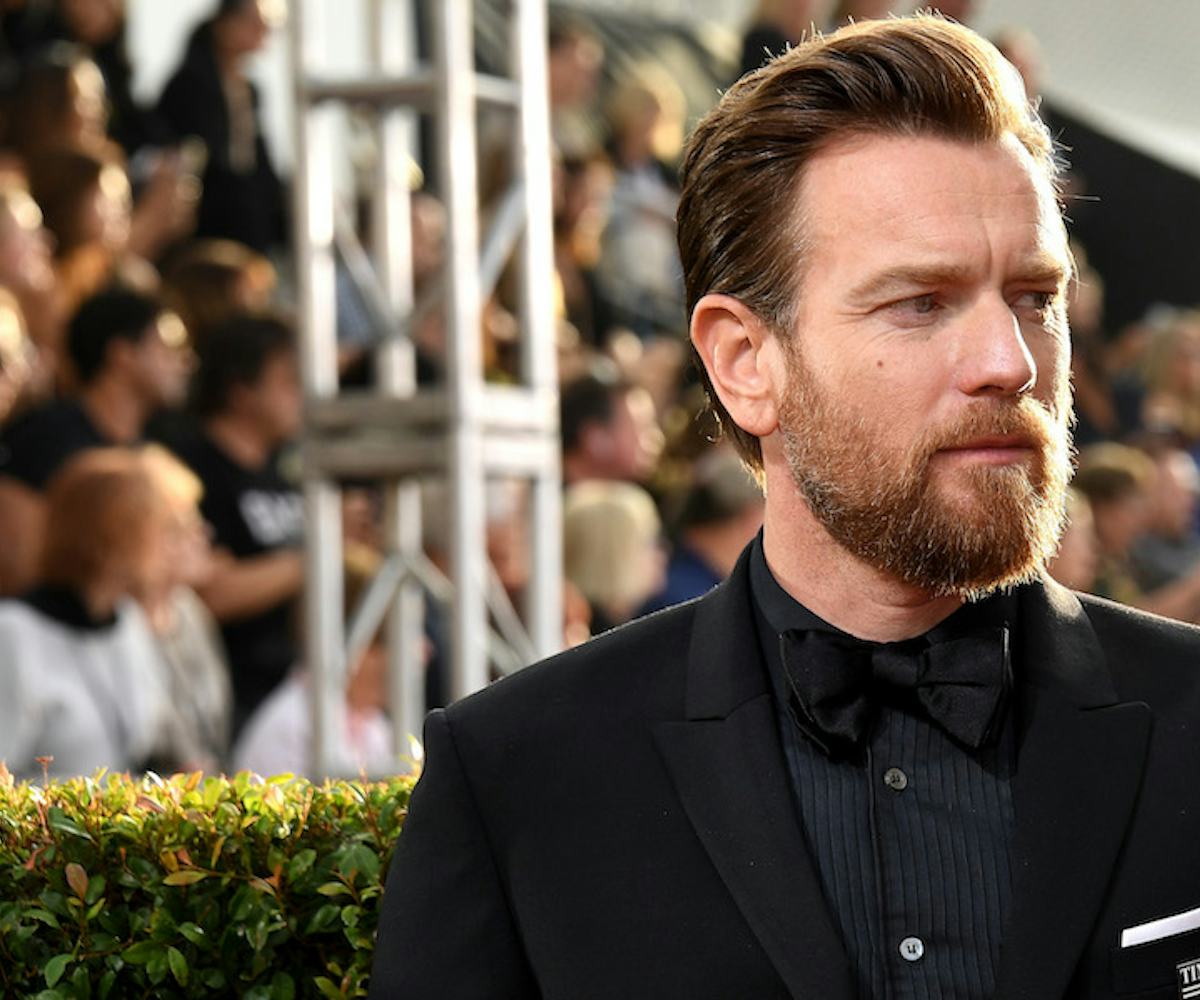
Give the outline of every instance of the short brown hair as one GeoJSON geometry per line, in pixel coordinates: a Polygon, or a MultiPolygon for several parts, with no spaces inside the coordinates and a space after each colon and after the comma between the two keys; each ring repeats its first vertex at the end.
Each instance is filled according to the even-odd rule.
{"type": "Polygon", "coordinates": [[[69,460],[47,485],[45,539],[42,558],[42,579],[48,583],[83,590],[109,568],[114,557],[124,559],[131,570],[141,567],[149,557],[170,512],[166,500],[142,456],[132,449],[116,448],[86,449],[69,460]]]}
{"type": "MultiPolygon", "coordinates": [[[[1025,95],[1019,76],[990,43],[963,26],[930,14],[917,16],[859,23],[804,42],[738,81],[695,129],[684,152],[677,224],[689,315],[704,294],[723,293],[738,298],[778,334],[792,329],[805,239],[794,203],[806,162],[834,141],[858,134],[929,135],[971,142],[995,141],[1011,132],[1053,182],[1058,172],[1052,139],[1025,95]]],[[[712,407],[744,461],[757,472],[762,468],[760,441],[731,422],[701,364],[701,373],[712,407]]]]}
{"type": "Polygon", "coordinates": [[[1093,508],[1111,506],[1148,490],[1153,484],[1156,474],[1153,460],[1140,449],[1113,442],[1102,442],[1086,447],[1080,452],[1078,469],[1071,485],[1090,502],[1093,508]]]}

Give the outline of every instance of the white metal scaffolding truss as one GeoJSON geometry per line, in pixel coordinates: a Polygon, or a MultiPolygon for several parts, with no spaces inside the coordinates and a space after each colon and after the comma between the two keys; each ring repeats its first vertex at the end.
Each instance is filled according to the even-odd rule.
{"type": "Polygon", "coordinates": [[[407,734],[419,734],[424,711],[423,600],[447,601],[451,612],[450,695],[457,698],[485,686],[493,666],[505,673],[561,646],[561,497],[552,277],[551,188],[545,52],[546,0],[508,0],[512,61],[510,77],[483,76],[474,67],[472,0],[431,0],[431,57],[424,63],[416,58],[414,0],[367,0],[372,54],[367,72],[333,75],[323,62],[326,18],[347,16],[345,2],[291,0],[290,19],[296,106],[295,234],[303,376],[307,401],[302,473],[308,526],[305,640],[314,708],[314,775],[335,775],[352,769],[341,744],[348,667],[383,621],[388,639],[390,705],[398,752],[405,752],[407,734]],[[447,213],[445,273],[433,301],[414,302],[411,260],[409,169],[418,110],[431,117],[439,167],[438,187],[447,213]],[[386,561],[348,625],[343,619],[340,479],[375,481],[385,487],[386,561]],[[523,618],[513,608],[486,559],[485,486],[489,477],[518,477],[530,483],[530,578],[523,618]],[[371,194],[371,253],[365,254],[339,206],[335,188],[336,112],[346,105],[371,108],[379,154],[377,181],[371,194]],[[339,257],[388,334],[376,349],[376,384],[372,391],[341,392],[338,385],[336,271],[339,257]],[[520,277],[520,385],[485,384],[480,337],[482,307],[508,258],[515,253],[520,277]],[[477,111],[486,106],[506,108],[513,117],[512,184],[480,241],[476,131],[477,111]],[[444,481],[449,505],[449,581],[422,554],[420,477],[444,481]],[[428,309],[444,309],[447,354],[444,380],[435,388],[417,388],[411,328],[428,309]]]}

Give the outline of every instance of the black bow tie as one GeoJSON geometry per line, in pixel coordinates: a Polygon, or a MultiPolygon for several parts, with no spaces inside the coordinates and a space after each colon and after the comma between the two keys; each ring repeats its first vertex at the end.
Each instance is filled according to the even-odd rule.
{"type": "Polygon", "coordinates": [[[800,729],[832,758],[858,758],[869,738],[881,700],[897,700],[917,708],[961,744],[974,750],[993,742],[998,736],[1011,683],[1007,626],[984,628],[963,637],[928,645],[920,639],[896,643],[879,644],[817,630],[789,630],[780,636],[784,669],[792,691],[792,715],[800,729]]]}

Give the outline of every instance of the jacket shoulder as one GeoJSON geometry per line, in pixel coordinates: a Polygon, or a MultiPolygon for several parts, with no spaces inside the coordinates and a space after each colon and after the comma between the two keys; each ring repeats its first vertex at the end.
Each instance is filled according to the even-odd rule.
{"type": "Polygon", "coordinates": [[[526,729],[559,721],[601,717],[611,722],[618,716],[678,717],[682,706],[687,657],[697,601],[671,607],[613,629],[577,646],[527,667],[448,707],[447,717],[453,728],[526,729]]]}
{"type": "Polygon", "coordinates": [[[1123,698],[1148,701],[1152,703],[1200,705],[1200,627],[1143,611],[1090,595],[1078,594],[1078,598],[1103,650],[1119,693],[1123,698]]]}

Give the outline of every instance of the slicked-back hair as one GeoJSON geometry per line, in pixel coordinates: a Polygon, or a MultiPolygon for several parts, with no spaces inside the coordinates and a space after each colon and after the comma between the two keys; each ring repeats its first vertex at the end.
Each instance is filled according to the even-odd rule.
{"type": "MultiPolygon", "coordinates": [[[[1027,98],[1018,74],[991,44],[967,28],[931,14],[854,24],[804,42],[738,81],[695,129],[684,150],[677,229],[689,315],[703,295],[720,292],[735,297],[779,335],[785,336],[794,328],[805,247],[803,210],[798,197],[806,163],[833,142],[857,135],[929,136],[975,143],[996,141],[1014,134],[1053,185],[1059,172],[1052,139],[1027,98]]],[[[701,372],[713,410],[746,464],[761,476],[762,456],[759,440],[732,422],[701,364],[701,372]]]]}

